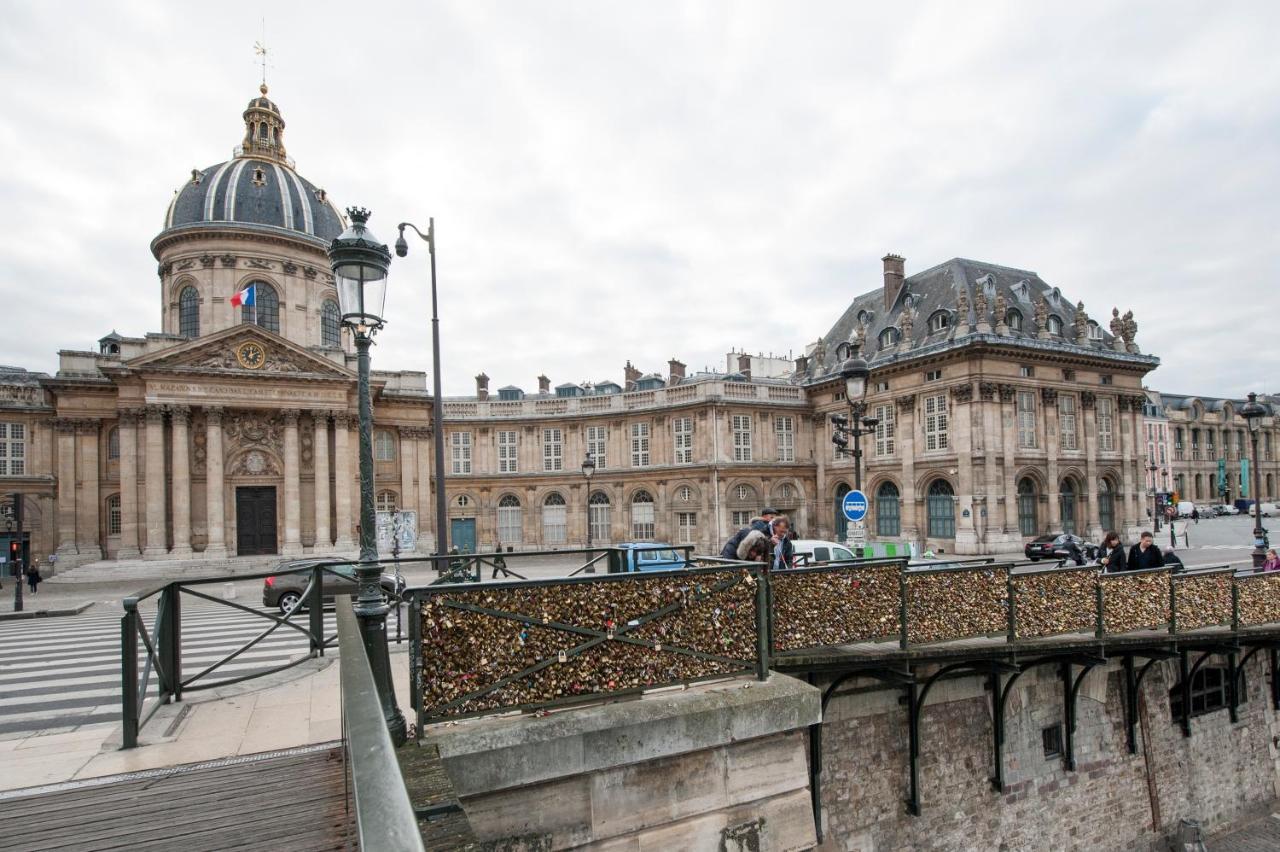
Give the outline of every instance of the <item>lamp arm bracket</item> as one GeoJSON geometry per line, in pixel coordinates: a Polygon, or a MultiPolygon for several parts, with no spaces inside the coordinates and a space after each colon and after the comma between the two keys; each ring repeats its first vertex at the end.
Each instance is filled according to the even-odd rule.
{"type": "Polygon", "coordinates": [[[402,234],[405,228],[412,228],[415,233],[424,241],[433,244],[433,240],[430,229],[425,235],[415,224],[408,222],[403,222],[398,225],[399,230],[402,234]]]}

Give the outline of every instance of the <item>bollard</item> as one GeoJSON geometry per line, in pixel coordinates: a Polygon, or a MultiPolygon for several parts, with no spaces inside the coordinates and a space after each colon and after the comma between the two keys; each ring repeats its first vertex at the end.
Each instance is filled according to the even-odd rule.
{"type": "Polygon", "coordinates": [[[236,589],[234,583],[229,582],[224,584],[223,593],[223,598],[226,600],[234,600],[237,595],[236,589]]]}

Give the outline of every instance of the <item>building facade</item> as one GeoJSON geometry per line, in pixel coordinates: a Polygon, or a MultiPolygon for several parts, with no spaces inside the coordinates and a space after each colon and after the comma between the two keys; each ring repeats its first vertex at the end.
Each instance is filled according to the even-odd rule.
{"type": "MultiPolygon", "coordinates": [[[[1170,433],[1172,490],[1183,500],[1208,504],[1260,497],[1263,501],[1274,502],[1277,497],[1277,477],[1280,473],[1280,465],[1276,458],[1278,436],[1270,417],[1264,419],[1258,435],[1258,455],[1260,495],[1254,494],[1252,446],[1248,423],[1239,413],[1246,400],[1159,393],[1160,404],[1167,418],[1170,433]]],[[[1276,399],[1271,396],[1260,396],[1260,400],[1269,411],[1275,411],[1276,399]]]]}
{"type": "MultiPolygon", "coordinates": [[[[725,372],[690,373],[674,358],[663,375],[626,364],[619,381],[556,385],[541,375],[535,395],[508,384],[491,399],[486,374],[477,375],[476,395],[444,401],[449,541],[463,548],[545,549],[634,540],[666,541],[710,552],[768,503],[788,513],[806,537],[844,537],[836,502],[855,484],[852,458],[835,453],[829,417],[848,411],[839,366],[860,351],[873,368],[866,401],[879,423],[864,445],[863,488],[871,498],[870,533],[948,553],[1016,552],[1030,536],[1064,529],[1095,537],[1109,527],[1131,532],[1145,523],[1149,421],[1142,379],[1159,361],[1139,351],[1133,318],[1115,311],[1105,329],[1034,272],[956,258],[907,277],[903,257],[887,255],[878,287],[855,298],[835,324],[792,361],[731,351],[725,372]],[[596,464],[590,481],[581,469],[588,453],[596,464]]],[[[243,111],[244,135],[231,160],[193,172],[173,196],[151,249],[158,263],[161,330],[138,338],[109,333],[91,351],[61,351],[56,374],[0,369],[0,492],[21,494],[33,558],[56,554],[58,567],[107,560],[215,560],[268,554],[353,553],[358,534],[354,359],[324,252],[345,221],[325,191],[301,177],[284,149],[284,118],[264,89],[243,111]],[[233,306],[232,297],[252,286],[254,307],[233,306]]],[[[434,550],[431,401],[423,372],[373,373],[377,505],[382,520],[399,516],[409,548],[434,550]]],[[[1188,445],[1236,406],[1165,401],[1172,426],[1174,471],[1188,445]]],[[[1210,472],[1207,456],[1203,468],[1183,473],[1190,487],[1210,472]]],[[[1264,447],[1269,464],[1276,424],[1268,417],[1264,447]]]]}

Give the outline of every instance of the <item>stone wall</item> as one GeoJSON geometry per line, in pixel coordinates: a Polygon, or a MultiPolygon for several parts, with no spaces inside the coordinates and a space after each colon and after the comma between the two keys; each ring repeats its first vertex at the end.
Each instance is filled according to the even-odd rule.
{"type": "Polygon", "coordinates": [[[1197,819],[1212,830],[1276,795],[1277,770],[1273,742],[1278,720],[1270,707],[1266,667],[1260,654],[1247,664],[1247,699],[1239,708],[1239,722],[1231,724],[1225,709],[1192,719],[1190,739],[1172,719],[1168,692],[1177,680],[1176,660],[1156,664],[1143,683],[1137,754],[1127,754],[1123,707],[1123,676],[1118,663],[1091,671],[1079,696],[1074,772],[1066,771],[1062,758],[1045,758],[1041,730],[1062,721],[1062,684],[1055,665],[1024,673],[1009,697],[1004,755],[1005,791],[1000,795],[992,789],[993,755],[990,701],[983,678],[971,677],[938,683],[922,715],[920,772],[922,816],[908,816],[904,804],[908,790],[908,728],[900,691],[875,688],[831,700],[824,723],[823,800],[826,837],[822,849],[868,852],[891,850],[1146,850],[1159,847],[1183,817],[1197,819]]]}

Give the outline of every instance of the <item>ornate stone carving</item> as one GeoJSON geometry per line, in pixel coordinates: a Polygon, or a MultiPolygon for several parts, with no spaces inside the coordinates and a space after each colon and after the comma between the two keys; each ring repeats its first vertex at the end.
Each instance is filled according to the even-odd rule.
{"type": "Polygon", "coordinates": [[[238,365],[232,348],[221,348],[208,351],[183,365],[190,367],[224,369],[236,369],[238,365]]]}
{"type": "Polygon", "coordinates": [[[906,394],[899,397],[895,400],[898,410],[909,411],[914,409],[916,398],[916,394],[906,394]]]}
{"type": "Polygon", "coordinates": [[[1080,345],[1087,345],[1088,341],[1088,333],[1089,317],[1082,301],[1077,303],[1075,314],[1073,321],[1073,329],[1076,342],[1080,345]]]}
{"type": "Polygon", "coordinates": [[[990,331],[989,303],[984,286],[980,285],[975,288],[974,303],[974,309],[976,318],[976,322],[979,331],[990,331]]]}
{"type": "Polygon", "coordinates": [[[188,258],[178,262],[176,269],[179,271],[184,271],[192,269],[195,265],[195,259],[188,258]]]}
{"type": "Polygon", "coordinates": [[[296,273],[299,267],[295,264],[289,261],[285,261],[282,265],[283,272],[287,274],[292,274],[296,273]]]}
{"type": "Polygon", "coordinates": [[[1125,313],[1121,320],[1122,328],[1122,335],[1125,346],[1125,350],[1131,353],[1137,353],[1138,351],[1135,341],[1137,330],[1137,323],[1133,316],[1133,312],[1130,310],[1125,313]]]}
{"type": "Polygon", "coordinates": [[[1041,397],[1045,405],[1055,405],[1057,401],[1058,391],[1053,388],[1045,387],[1041,389],[1041,397]]]}
{"type": "Polygon", "coordinates": [[[234,255],[226,254],[220,257],[220,261],[224,267],[235,267],[237,259],[234,255]]]}
{"type": "Polygon", "coordinates": [[[429,427],[406,427],[402,426],[399,433],[406,438],[417,439],[428,439],[433,435],[433,430],[429,427]]]}
{"type": "Polygon", "coordinates": [[[136,426],[142,414],[141,408],[125,408],[119,410],[117,414],[118,418],[119,424],[123,426],[136,426]]]}
{"type": "Polygon", "coordinates": [[[318,270],[311,266],[307,266],[303,268],[304,276],[308,279],[312,279],[317,278],[318,270]]]}
{"type": "Polygon", "coordinates": [[[167,262],[157,265],[157,275],[162,278],[168,276],[172,269],[172,264],[167,262]]]}
{"type": "Polygon", "coordinates": [[[1008,334],[1008,329],[1006,321],[1007,315],[1007,302],[1003,292],[999,292],[996,297],[995,304],[995,318],[996,332],[1001,335],[1008,334]]]}
{"type": "Polygon", "coordinates": [[[1048,307],[1047,298],[1043,298],[1035,303],[1034,314],[1034,323],[1036,331],[1038,337],[1047,335],[1048,311],[1048,307]]]}
{"type": "Polygon", "coordinates": [[[260,450],[251,450],[238,455],[226,473],[232,476],[250,476],[277,477],[281,475],[280,469],[273,456],[260,450]]]}
{"type": "Polygon", "coordinates": [[[1001,402],[1012,402],[1016,395],[1017,389],[1014,385],[1008,384],[1001,384],[997,386],[1001,402]]]}
{"type": "Polygon", "coordinates": [[[1131,397],[1131,406],[1133,411],[1137,412],[1141,412],[1148,401],[1144,395],[1135,395],[1131,397]]]}
{"type": "Polygon", "coordinates": [[[314,446],[314,439],[315,435],[313,429],[302,429],[299,434],[300,455],[301,469],[303,473],[309,473],[313,471],[315,453],[314,446]]]}
{"type": "Polygon", "coordinates": [[[214,266],[215,259],[212,255],[204,254],[199,259],[199,261],[204,268],[208,268],[214,266]]]}
{"type": "Polygon", "coordinates": [[[957,315],[956,320],[956,324],[963,332],[967,331],[969,322],[969,304],[967,286],[961,284],[957,295],[956,308],[957,315]]]}
{"type": "Polygon", "coordinates": [[[1085,391],[1081,393],[1081,407],[1085,410],[1091,410],[1095,407],[1096,399],[1096,394],[1091,391],[1085,391]]]}
{"type": "Polygon", "coordinates": [[[144,415],[148,424],[163,424],[165,411],[165,407],[160,405],[148,405],[144,407],[144,415]]]}
{"type": "Polygon", "coordinates": [[[301,413],[299,409],[285,409],[280,412],[286,426],[296,428],[298,424],[298,420],[301,413]]]}
{"type": "Polygon", "coordinates": [[[190,437],[192,448],[191,475],[198,477],[206,474],[207,458],[207,414],[198,414],[193,417],[190,437]]]}
{"type": "Polygon", "coordinates": [[[232,451],[255,447],[267,448],[278,454],[283,450],[283,426],[278,416],[263,412],[235,411],[225,418],[224,430],[229,440],[228,450],[232,451]]]}
{"type": "Polygon", "coordinates": [[[169,405],[167,408],[174,423],[182,423],[189,424],[191,419],[191,410],[188,406],[180,405],[169,405]]]}
{"type": "Polygon", "coordinates": [[[912,335],[914,320],[913,311],[910,299],[904,301],[904,304],[899,319],[899,326],[901,341],[907,348],[911,348],[912,342],[912,335]]]}
{"type": "Polygon", "coordinates": [[[953,386],[950,390],[952,399],[958,403],[966,403],[971,402],[973,395],[973,385],[968,383],[953,386]]]}
{"type": "Polygon", "coordinates": [[[251,268],[263,270],[271,270],[275,267],[269,262],[259,258],[246,258],[246,265],[251,268]]]}
{"type": "Polygon", "coordinates": [[[1130,409],[1130,405],[1131,397],[1124,395],[1119,395],[1117,398],[1117,407],[1120,412],[1128,412],[1130,409]]]}
{"type": "Polygon", "coordinates": [[[225,410],[220,406],[209,406],[204,409],[207,422],[213,425],[221,425],[225,410]]]}
{"type": "Polygon", "coordinates": [[[979,382],[979,393],[982,401],[993,401],[997,392],[997,387],[996,383],[990,382],[979,382]]]}
{"type": "Polygon", "coordinates": [[[1125,351],[1124,336],[1124,324],[1117,307],[1113,307],[1112,318],[1109,325],[1112,336],[1113,336],[1112,347],[1115,351],[1125,351]]]}

